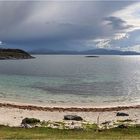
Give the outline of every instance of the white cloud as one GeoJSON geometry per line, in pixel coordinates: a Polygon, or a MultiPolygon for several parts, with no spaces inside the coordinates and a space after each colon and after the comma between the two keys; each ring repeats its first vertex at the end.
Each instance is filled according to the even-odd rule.
{"type": "Polygon", "coordinates": [[[133,51],[140,52],[140,45],[133,45],[135,46],[130,46],[125,48],[121,48],[121,50],[126,51],[133,51]]]}
{"type": "Polygon", "coordinates": [[[136,3],[126,7],[126,8],[123,9],[115,12],[111,15],[117,17],[118,17],[127,22],[127,24],[132,25],[133,27],[129,29],[127,29],[127,33],[128,32],[132,31],[136,29],[140,29],[140,2],[139,2],[137,3],[136,3]]]}
{"type": "Polygon", "coordinates": [[[128,39],[129,38],[129,34],[127,33],[116,33],[112,39],[115,40],[120,40],[126,38],[128,39]]]}
{"type": "MultiPolygon", "coordinates": [[[[137,2],[137,3],[130,5],[121,10],[119,10],[115,12],[108,16],[114,17],[118,17],[117,18],[122,20],[123,21],[128,25],[131,25],[131,28],[127,28],[121,32],[122,31],[114,33],[114,35],[106,37],[106,39],[102,38],[101,39],[97,39],[95,40],[96,46],[100,48],[101,46],[103,47],[107,47],[113,49],[117,49],[127,51],[136,51],[140,52],[140,19],[140,2],[137,2]]],[[[105,25],[105,22],[104,23],[105,25]]]]}
{"type": "Polygon", "coordinates": [[[97,48],[110,48],[110,44],[111,40],[109,39],[95,39],[94,42],[95,43],[97,48]]]}
{"type": "MultiPolygon", "coordinates": [[[[112,36],[107,38],[96,39],[90,42],[97,44],[96,45],[96,47],[99,48],[108,48],[113,49],[114,46],[112,46],[112,42],[116,42],[120,40],[127,39],[129,38],[129,34],[127,33],[117,33],[112,36]]],[[[115,49],[118,49],[118,47],[115,47],[115,49]]]]}

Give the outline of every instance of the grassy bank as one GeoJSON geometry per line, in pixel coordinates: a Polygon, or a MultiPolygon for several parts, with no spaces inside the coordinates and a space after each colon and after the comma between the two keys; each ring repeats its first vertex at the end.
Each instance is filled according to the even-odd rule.
{"type": "Polygon", "coordinates": [[[108,130],[104,130],[100,132],[98,132],[94,130],[63,130],[47,128],[33,128],[29,129],[21,128],[15,128],[3,126],[0,126],[0,139],[51,139],[55,140],[56,139],[89,139],[111,139],[115,140],[132,139],[140,139],[140,126],[135,127],[123,128],[115,128],[108,130]]]}

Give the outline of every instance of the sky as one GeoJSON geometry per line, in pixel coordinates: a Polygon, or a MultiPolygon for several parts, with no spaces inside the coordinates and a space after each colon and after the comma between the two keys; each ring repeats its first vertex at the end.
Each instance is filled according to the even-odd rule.
{"type": "Polygon", "coordinates": [[[97,1],[71,0],[39,1],[22,1],[0,1],[0,46],[10,48],[17,48],[24,49],[28,51],[63,50],[88,50],[97,48],[114,49],[118,50],[135,51],[140,51],[140,1],[97,1]]]}

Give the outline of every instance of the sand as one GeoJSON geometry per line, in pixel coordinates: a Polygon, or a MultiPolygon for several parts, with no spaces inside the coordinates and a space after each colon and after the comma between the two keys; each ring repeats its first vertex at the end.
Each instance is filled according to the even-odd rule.
{"type": "Polygon", "coordinates": [[[84,120],[94,123],[97,123],[97,119],[99,115],[99,123],[106,122],[104,121],[109,121],[122,120],[129,119],[133,120],[136,124],[140,124],[140,107],[139,105],[135,106],[128,106],[116,107],[88,108],[74,108],[68,107],[70,108],[57,107],[53,108],[47,107],[42,107],[30,105],[17,104],[13,103],[0,103],[0,124],[4,125],[15,126],[20,126],[22,119],[26,118],[24,117],[35,118],[40,119],[41,121],[45,120],[46,121],[63,121],[64,115],[77,115],[81,116],[84,120]],[[130,114],[128,115],[130,116],[117,117],[116,114],[118,112],[122,112],[130,114]]]}

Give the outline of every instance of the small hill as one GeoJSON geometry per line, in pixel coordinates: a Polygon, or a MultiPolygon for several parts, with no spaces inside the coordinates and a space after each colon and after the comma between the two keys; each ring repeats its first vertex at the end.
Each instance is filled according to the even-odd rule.
{"type": "Polygon", "coordinates": [[[1,60],[5,59],[3,60],[8,59],[28,59],[35,58],[33,57],[28,53],[20,49],[8,49],[0,48],[0,60],[1,60]]]}

